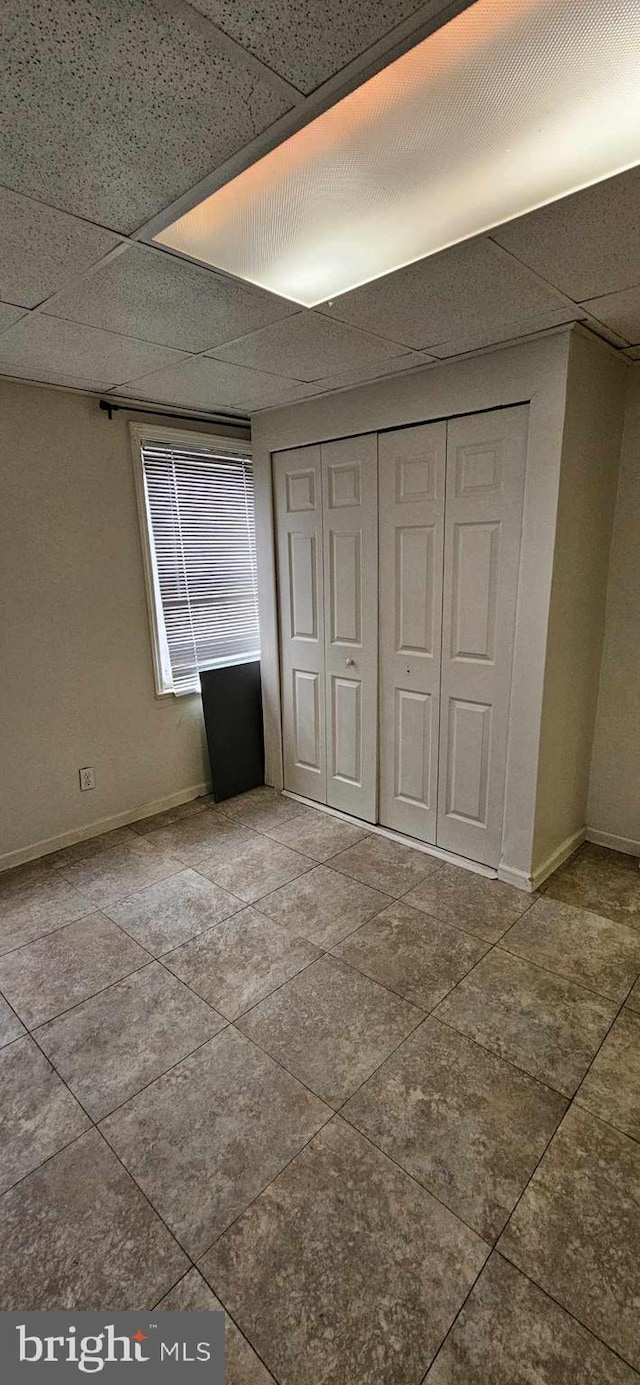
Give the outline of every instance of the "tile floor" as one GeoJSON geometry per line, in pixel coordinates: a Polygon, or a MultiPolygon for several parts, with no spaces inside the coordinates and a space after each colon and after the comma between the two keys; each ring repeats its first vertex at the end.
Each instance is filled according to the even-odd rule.
{"type": "Polygon", "coordinates": [[[634,859],[587,845],[534,898],[262,790],[216,806],[207,798],[74,846],[0,877],[0,1308],[225,1308],[229,1385],[640,1385],[640,873],[634,859]]]}

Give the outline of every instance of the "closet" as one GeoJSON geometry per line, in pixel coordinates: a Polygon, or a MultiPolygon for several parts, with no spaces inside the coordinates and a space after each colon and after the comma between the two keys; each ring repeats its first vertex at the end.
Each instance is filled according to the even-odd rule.
{"type": "Polygon", "coordinates": [[[285,787],[306,797],[491,865],[497,865],[501,848],[511,669],[516,611],[528,409],[523,405],[273,453],[276,522],[285,787]]]}

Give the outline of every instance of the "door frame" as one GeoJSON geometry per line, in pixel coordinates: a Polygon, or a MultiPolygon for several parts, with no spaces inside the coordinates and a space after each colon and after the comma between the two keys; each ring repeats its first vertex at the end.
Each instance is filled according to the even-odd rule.
{"type": "Polygon", "coordinates": [[[360,387],[264,411],[252,417],[256,506],[257,553],[267,782],[283,787],[279,640],[276,589],[275,538],[271,454],[282,449],[446,419],[521,404],[529,404],[529,432],[519,572],[517,619],[513,654],[502,849],[498,876],[524,889],[531,888],[538,763],[547,636],[571,334],[571,328],[563,328],[520,344],[389,376],[360,387]]]}

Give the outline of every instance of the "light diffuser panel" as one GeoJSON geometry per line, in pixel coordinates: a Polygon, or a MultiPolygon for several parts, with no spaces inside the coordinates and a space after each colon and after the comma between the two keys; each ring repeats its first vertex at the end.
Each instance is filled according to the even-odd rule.
{"type": "Polygon", "coordinates": [[[310,308],[321,302],[640,162],[640,3],[636,0],[479,0],[154,237],[155,241],[310,308]]]}

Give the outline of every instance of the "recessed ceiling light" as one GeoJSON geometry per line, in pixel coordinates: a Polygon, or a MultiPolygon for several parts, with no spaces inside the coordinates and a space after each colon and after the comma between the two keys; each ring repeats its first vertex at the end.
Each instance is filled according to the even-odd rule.
{"type": "Polygon", "coordinates": [[[477,0],[467,9],[155,236],[156,242],[309,307],[640,163],[640,5],[637,0],[477,0]]]}

